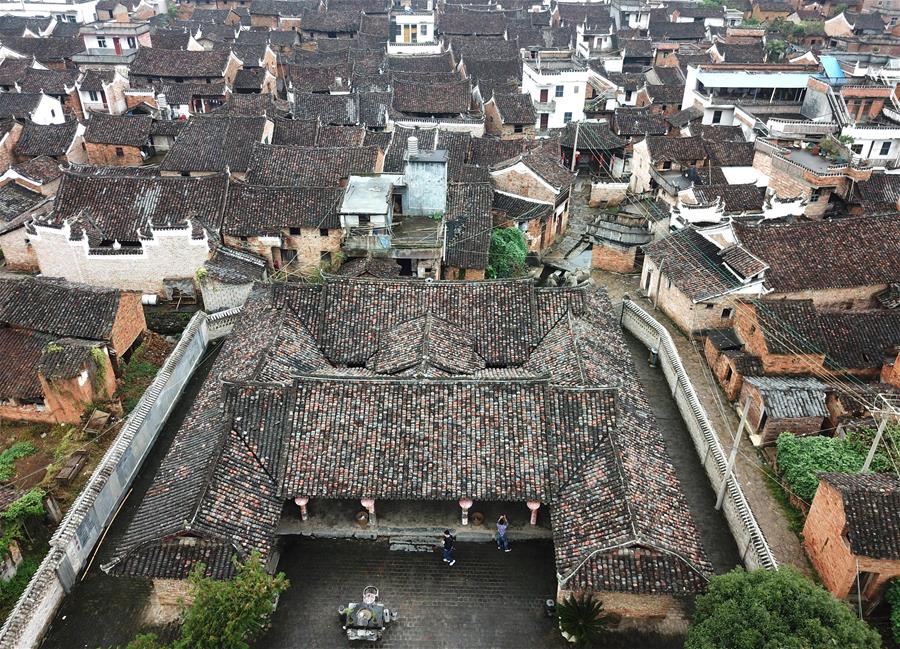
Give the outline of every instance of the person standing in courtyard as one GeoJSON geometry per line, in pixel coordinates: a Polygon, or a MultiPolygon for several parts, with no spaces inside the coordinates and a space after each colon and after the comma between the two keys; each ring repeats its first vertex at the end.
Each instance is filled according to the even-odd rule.
{"type": "Polygon", "coordinates": [[[451,533],[449,529],[445,529],[443,535],[443,561],[448,563],[452,567],[456,562],[453,556],[454,544],[456,537],[451,533]]]}
{"type": "Polygon", "coordinates": [[[507,536],[508,520],[504,513],[499,518],[496,524],[497,530],[497,543],[498,549],[502,550],[505,552],[510,552],[509,542],[507,536]]]}

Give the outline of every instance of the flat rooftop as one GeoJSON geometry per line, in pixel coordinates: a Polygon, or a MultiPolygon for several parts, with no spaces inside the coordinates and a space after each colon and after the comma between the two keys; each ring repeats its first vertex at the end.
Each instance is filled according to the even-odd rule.
{"type": "Polygon", "coordinates": [[[340,213],[345,214],[388,214],[393,188],[398,183],[399,175],[379,175],[377,176],[350,176],[345,190],[340,213]]]}

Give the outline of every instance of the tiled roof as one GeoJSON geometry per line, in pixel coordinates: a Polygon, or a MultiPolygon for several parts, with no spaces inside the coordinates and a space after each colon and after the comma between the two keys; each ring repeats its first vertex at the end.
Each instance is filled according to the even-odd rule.
{"type": "Polygon", "coordinates": [[[460,35],[456,35],[448,39],[453,52],[457,59],[470,57],[478,59],[488,59],[507,60],[519,56],[519,50],[514,41],[498,38],[491,38],[479,36],[475,37],[460,35]]]}
{"type": "Polygon", "coordinates": [[[255,255],[242,251],[233,250],[221,245],[204,265],[207,272],[206,279],[213,279],[224,284],[241,285],[263,280],[266,270],[266,263],[264,259],[255,255]]]}
{"type": "Polygon", "coordinates": [[[75,88],[79,74],[77,70],[41,70],[30,67],[25,70],[22,78],[18,81],[21,91],[25,93],[38,93],[43,92],[50,95],[66,95],[75,88]]]}
{"type": "Polygon", "coordinates": [[[449,35],[465,35],[494,36],[504,35],[506,28],[505,15],[501,12],[464,11],[457,13],[445,13],[441,15],[436,28],[438,33],[449,35]]]}
{"type": "Polygon", "coordinates": [[[223,218],[222,233],[233,236],[257,236],[278,235],[284,230],[297,227],[310,228],[340,228],[339,212],[344,190],[340,188],[313,188],[266,186],[234,184],[230,188],[223,218]]]}
{"type": "Polygon", "coordinates": [[[287,75],[289,82],[293,84],[296,91],[304,93],[311,92],[328,92],[331,87],[335,85],[336,79],[340,78],[344,83],[351,78],[351,67],[349,62],[343,61],[328,65],[289,65],[287,69],[287,75]]]}
{"type": "Polygon", "coordinates": [[[301,28],[303,32],[317,32],[354,33],[359,30],[360,22],[360,11],[330,11],[322,12],[313,10],[304,13],[301,20],[301,28]]]}
{"type": "MultiPolygon", "coordinates": [[[[700,136],[705,142],[717,144],[722,143],[738,143],[745,144],[746,140],[741,127],[737,125],[728,126],[716,125],[708,125],[697,123],[693,123],[689,125],[690,136],[700,136]]],[[[712,155],[713,148],[707,147],[712,155]]]]}
{"type": "Polygon", "coordinates": [[[725,141],[713,141],[705,140],[704,145],[706,150],[711,164],[724,167],[751,167],[753,164],[754,150],[754,144],[749,142],[725,141]]]}
{"type": "Polygon", "coordinates": [[[668,105],[681,103],[683,98],[685,88],[684,84],[658,85],[646,84],[646,90],[647,94],[651,99],[654,104],[668,105]]]}
{"type": "Polygon", "coordinates": [[[320,187],[335,187],[352,174],[366,174],[375,172],[379,149],[375,147],[299,147],[255,144],[253,148],[247,170],[247,180],[250,184],[276,186],[320,187]]]}
{"type": "Polygon", "coordinates": [[[726,268],[720,256],[720,249],[714,244],[692,227],[687,227],[642,247],[646,256],[653,260],[657,265],[666,260],[664,274],[688,297],[696,302],[728,293],[741,287],[741,281],[726,268]]]}
{"type": "Polygon", "coordinates": [[[6,118],[11,117],[23,119],[27,119],[31,117],[32,113],[38,106],[42,98],[42,94],[33,94],[9,92],[4,92],[0,94],[0,118],[6,118]]]}
{"type": "Polygon", "coordinates": [[[450,51],[443,54],[433,55],[400,56],[392,55],[387,56],[385,60],[387,69],[391,71],[402,72],[430,73],[454,71],[454,65],[450,51]]]}
{"type": "Polygon", "coordinates": [[[522,76],[522,70],[523,64],[520,57],[505,59],[492,59],[476,58],[471,56],[464,58],[465,69],[468,76],[478,80],[484,79],[505,80],[510,80],[518,83],[522,76]]]}
{"type": "Polygon", "coordinates": [[[112,82],[114,78],[114,72],[89,69],[85,73],[80,82],[79,89],[85,92],[95,92],[99,93],[103,91],[103,86],[112,82]]]}
{"type": "Polygon", "coordinates": [[[900,215],[889,215],[778,225],[751,226],[737,223],[733,226],[741,243],[754,254],[770,265],[766,283],[777,292],[783,292],[879,285],[900,281],[900,215]]]}
{"type": "Polygon", "coordinates": [[[29,220],[32,209],[37,207],[49,199],[38,192],[31,191],[16,183],[8,183],[0,187],[0,234],[5,234],[7,231],[21,227],[29,220]]]}
{"type": "Polygon", "coordinates": [[[168,50],[186,50],[190,41],[191,33],[185,30],[177,29],[160,29],[151,34],[151,41],[153,48],[168,50]]]}
{"type": "Polygon", "coordinates": [[[460,268],[483,269],[487,268],[492,226],[492,207],[493,191],[490,184],[456,183],[449,186],[445,213],[446,241],[444,256],[444,263],[449,266],[460,268]]]}
{"type": "Polygon", "coordinates": [[[706,38],[706,28],[703,21],[693,22],[678,23],[663,21],[651,21],[649,25],[649,34],[655,41],[674,40],[685,40],[700,41],[706,38]]]}
{"type": "Polygon", "coordinates": [[[315,146],[318,129],[318,122],[311,120],[275,119],[272,143],[276,145],[307,146],[315,146]]]}
{"type": "Polygon", "coordinates": [[[226,102],[212,111],[212,117],[267,117],[271,118],[278,113],[273,97],[268,94],[242,93],[234,93],[227,96],[226,102]]]}
{"type": "Polygon", "coordinates": [[[495,190],[493,194],[492,207],[493,211],[499,213],[507,220],[517,222],[522,222],[530,220],[545,220],[552,216],[555,207],[550,203],[534,201],[495,190]]]}
{"type": "Polygon", "coordinates": [[[398,277],[401,269],[398,263],[393,259],[368,256],[359,258],[347,260],[341,265],[337,272],[338,275],[348,277],[367,277],[387,279],[393,279],[398,277]]]}
{"type": "Polygon", "coordinates": [[[189,105],[193,99],[199,97],[223,97],[226,93],[225,83],[204,84],[202,83],[170,83],[156,84],[155,91],[159,94],[164,94],[169,105],[189,105]]]}
{"type": "Polygon", "coordinates": [[[24,125],[20,138],[15,148],[16,155],[35,157],[44,155],[52,157],[65,155],[73,143],[74,138],[79,126],[77,121],[72,120],[59,124],[43,125],[28,121],[24,125]]]}
{"type": "Polygon", "coordinates": [[[766,413],[770,419],[821,418],[827,417],[829,413],[825,405],[825,397],[829,386],[811,377],[748,376],[744,378],[744,383],[754,387],[762,396],[766,413]]]}
{"type": "Polygon", "coordinates": [[[628,144],[626,140],[611,132],[610,128],[608,123],[602,123],[585,121],[577,123],[568,123],[563,131],[560,141],[562,146],[573,147],[577,144],[577,148],[583,150],[610,150],[622,148],[628,144]]]}
{"type": "Polygon", "coordinates": [[[425,82],[421,83],[398,81],[393,82],[393,93],[392,106],[394,110],[404,113],[431,115],[442,114],[456,114],[468,112],[471,102],[471,89],[469,80],[462,80],[445,83],[425,82]]]}
{"type": "Polygon", "coordinates": [[[50,63],[63,61],[85,50],[84,41],[79,37],[50,37],[37,38],[26,37],[4,38],[3,45],[8,48],[27,57],[33,57],[38,61],[44,63],[50,63]]]}
{"type": "Polygon", "coordinates": [[[534,107],[530,95],[523,93],[500,93],[494,92],[493,99],[496,104],[502,119],[505,124],[516,124],[533,125],[536,119],[534,107]]]}
{"type": "Polygon", "coordinates": [[[619,107],[614,110],[614,131],[621,136],[638,136],[665,135],[668,131],[666,120],[663,116],[651,114],[649,108],[629,108],[619,107]]]}
{"type": "Polygon", "coordinates": [[[260,92],[268,72],[265,68],[244,68],[238,71],[235,77],[234,86],[235,90],[243,90],[260,92]]]}
{"type": "Polygon", "coordinates": [[[186,227],[189,222],[195,237],[202,237],[204,227],[217,230],[227,186],[227,177],[216,175],[197,178],[177,177],[116,177],[94,176],[65,173],[56,197],[53,213],[38,220],[41,225],[59,228],[68,220],[73,240],[80,240],[85,233],[91,246],[97,246],[105,242],[133,242],[150,235],[151,228],[171,228],[186,227]]]}
{"type": "Polygon", "coordinates": [[[538,497],[551,507],[558,573],[568,575],[583,569],[581,579],[626,592],[681,593],[701,590],[709,570],[688,509],[608,301],[597,295],[588,311],[585,292],[565,289],[535,290],[532,281],[432,283],[327,278],[322,286],[280,285],[269,300],[268,287],[252,294],[116,553],[118,563],[103,567],[122,574],[183,578],[190,556],[168,556],[177,536],[188,531],[216,547],[211,556],[270,549],[283,500],[298,495],[328,498],[444,499],[521,500],[538,497]],[[607,562],[598,551],[616,544],[633,549],[632,561],[607,562]],[[533,369],[553,376],[554,383],[517,367],[538,340],[533,369]],[[331,367],[327,358],[342,365],[368,364],[370,369],[331,367]],[[479,374],[492,371],[506,378],[487,378],[479,374]],[[523,355],[510,354],[524,340],[523,355]],[[223,400],[222,380],[230,382],[223,400]]]}
{"type": "Polygon", "coordinates": [[[762,44],[732,44],[719,42],[715,44],[716,51],[722,56],[725,63],[763,63],[765,60],[765,51],[762,44]]]}
{"type": "Polygon", "coordinates": [[[630,38],[620,40],[620,46],[625,58],[631,57],[636,58],[649,58],[653,56],[653,43],[651,39],[647,38],[630,38]]]}
{"type": "Polygon", "coordinates": [[[0,365],[0,399],[43,399],[43,394],[36,370],[43,350],[47,344],[53,341],[53,337],[15,329],[4,327],[0,329],[0,353],[5,361],[0,365]]]}
{"type": "Polygon", "coordinates": [[[159,167],[165,171],[223,171],[226,167],[232,172],[242,172],[247,170],[253,145],[262,141],[267,121],[266,117],[251,117],[229,116],[206,116],[192,118],[179,135],[159,167]]]}
{"type": "Polygon", "coordinates": [[[295,119],[310,120],[320,119],[324,123],[340,125],[356,125],[359,121],[359,114],[358,97],[354,95],[332,95],[321,93],[297,93],[293,109],[295,119]]]}
{"type": "Polygon", "coordinates": [[[646,141],[652,162],[670,161],[684,163],[707,159],[707,153],[703,142],[700,137],[668,137],[648,136],[646,141]]]}
{"type": "Polygon", "coordinates": [[[99,144],[122,145],[141,147],[148,143],[153,118],[149,116],[112,115],[104,113],[92,113],[87,123],[84,137],[86,142],[99,144]]]}
{"type": "Polygon", "coordinates": [[[12,87],[25,75],[27,69],[33,65],[33,61],[29,58],[15,59],[10,57],[3,60],[0,64],[0,85],[12,87]]]}
{"type": "Polygon", "coordinates": [[[896,211],[900,202],[900,176],[893,174],[873,173],[867,181],[854,184],[859,195],[861,204],[867,213],[873,214],[896,211]]]}
{"type": "Polygon", "coordinates": [[[839,491],[842,496],[847,528],[847,536],[853,554],[877,559],[900,560],[900,481],[894,475],[887,473],[865,473],[857,474],[823,473],[819,477],[839,491]]]}
{"type": "Polygon", "coordinates": [[[574,174],[562,166],[558,140],[548,140],[547,142],[527,151],[518,158],[499,165],[495,168],[501,169],[520,161],[544,180],[558,190],[563,190],[568,188],[574,178],[574,174]]]}
{"type": "Polygon", "coordinates": [[[673,114],[665,117],[665,120],[677,128],[680,128],[703,117],[703,110],[696,106],[692,105],[673,114]]]}
{"type": "Polygon", "coordinates": [[[695,185],[693,191],[698,203],[707,205],[715,203],[718,198],[724,199],[725,213],[762,213],[765,197],[765,188],[761,188],[754,185],[695,185]]]}
{"type": "Polygon", "coordinates": [[[524,150],[526,143],[525,139],[506,140],[490,137],[476,137],[471,141],[471,162],[479,166],[488,167],[519,156],[524,150]]]}
{"type": "Polygon", "coordinates": [[[221,78],[224,74],[231,51],[193,51],[187,50],[179,51],[140,47],[128,70],[132,75],[171,79],[180,78],[221,78]]]}
{"type": "Polygon", "coordinates": [[[74,338],[99,341],[109,341],[119,305],[120,291],[113,289],[106,289],[42,278],[17,279],[0,279],[0,322],[15,328],[26,329],[57,337],[74,338]]]}
{"type": "Polygon", "coordinates": [[[301,17],[306,10],[314,9],[319,6],[319,0],[252,0],[250,7],[250,15],[275,15],[285,17],[301,17]]]}
{"type": "Polygon", "coordinates": [[[46,156],[40,156],[28,161],[12,166],[12,169],[17,173],[29,179],[42,183],[50,182],[61,176],[61,172],[59,162],[53,158],[46,156]]]}

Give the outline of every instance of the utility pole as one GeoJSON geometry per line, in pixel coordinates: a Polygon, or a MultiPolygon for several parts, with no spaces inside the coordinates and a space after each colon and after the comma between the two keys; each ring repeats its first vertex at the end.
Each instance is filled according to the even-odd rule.
{"type": "Polygon", "coordinates": [[[747,422],[750,402],[749,395],[745,402],[741,416],[739,427],[736,433],[724,476],[718,491],[715,509],[720,510],[723,504],[728,481],[731,476],[736,459],[737,454],[747,422]]]}
{"type": "Polygon", "coordinates": [[[877,395],[872,406],[871,411],[873,418],[878,421],[878,428],[861,470],[862,473],[869,471],[872,462],[877,448],[880,443],[887,426],[891,421],[900,422],[900,399],[893,395],[883,393],[877,395]]]}
{"type": "Polygon", "coordinates": [[[574,139],[574,143],[572,153],[572,160],[571,164],[570,171],[574,172],[575,168],[579,135],[580,127],[581,123],[580,121],[576,123],[576,131],[574,139]]]}

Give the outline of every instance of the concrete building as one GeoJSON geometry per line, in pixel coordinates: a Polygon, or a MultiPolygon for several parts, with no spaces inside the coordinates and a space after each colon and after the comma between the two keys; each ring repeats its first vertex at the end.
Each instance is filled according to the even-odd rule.
{"type": "Polygon", "coordinates": [[[0,14],[28,17],[41,17],[50,16],[60,22],[83,23],[91,23],[97,19],[96,6],[99,0],[62,1],[58,0],[30,0],[26,2],[0,2],[0,14]]]}
{"type": "Polygon", "coordinates": [[[521,91],[531,96],[537,115],[536,126],[539,132],[545,132],[549,129],[563,128],[568,122],[584,120],[584,105],[589,75],[588,67],[571,60],[549,59],[524,60],[521,91]]]}

